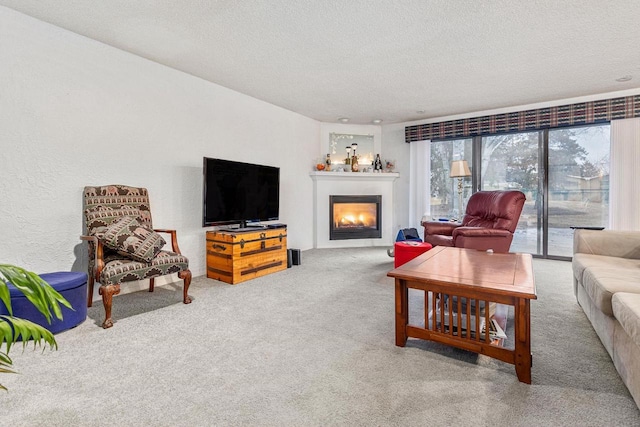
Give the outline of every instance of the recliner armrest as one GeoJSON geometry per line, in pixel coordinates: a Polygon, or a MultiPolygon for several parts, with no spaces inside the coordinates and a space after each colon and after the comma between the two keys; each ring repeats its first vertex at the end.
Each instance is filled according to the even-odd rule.
{"type": "Polygon", "coordinates": [[[513,234],[507,230],[476,227],[460,227],[453,232],[453,246],[479,250],[486,250],[490,249],[499,253],[505,253],[509,252],[511,243],[513,238],[513,234]]]}
{"type": "Polygon", "coordinates": [[[425,235],[441,235],[452,236],[452,234],[455,229],[460,227],[460,224],[447,222],[431,221],[425,221],[420,224],[424,227],[425,235]]]}
{"type": "Polygon", "coordinates": [[[479,227],[474,227],[460,226],[453,232],[454,240],[457,236],[474,237],[507,237],[512,234],[508,230],[498,229],[483,228],[479,227]]]}

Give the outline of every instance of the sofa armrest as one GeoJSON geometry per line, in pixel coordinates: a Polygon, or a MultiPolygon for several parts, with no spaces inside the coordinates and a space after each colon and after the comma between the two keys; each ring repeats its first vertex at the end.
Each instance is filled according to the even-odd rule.
{"type": "Polygon", "coordinates": [[[574,229],[573,253],[580,253],[609,256],[632,259],[640,259],[640,231],[595,230],[581,229],[574,229]]]}
{"type": "Polygon", "coordinates": [[[424,227],[425,235],[441,235],[452,236],[453,230],[461,226],[458,224],[449,222],[429,221],[425,221],[420,224],[424,227]]]}

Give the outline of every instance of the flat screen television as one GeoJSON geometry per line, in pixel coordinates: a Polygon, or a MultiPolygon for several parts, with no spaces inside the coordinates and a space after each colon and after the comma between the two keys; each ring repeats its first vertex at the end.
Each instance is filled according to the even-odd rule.
{"type": "Polygon", "coordinates": [[[203,162],[203,227],[218,225],[240,224],[240,227],[246,227],[247,223],[279,219],[279,168],[275,167],[204,157],[203,162]]]}

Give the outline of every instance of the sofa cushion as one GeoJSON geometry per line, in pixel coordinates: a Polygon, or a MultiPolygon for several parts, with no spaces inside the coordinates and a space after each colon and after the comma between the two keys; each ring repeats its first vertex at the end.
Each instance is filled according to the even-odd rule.
{"type": "Polygon", "coordinates": [[[634,259],[609,256],[580,253],[574,253],[572,262],[572,266],[574,277],[582,283],[584,270],[590,267],[606,267],[623,269],[631,269],[640,270],[640,259],[634,259]]]}
{"type": "Polygon", "coordinates": [[[582,278],[582,285],[596,307],[606,315],[613,316],[612,302],[611,301],[614,294],[618,292],[640,293],[640,267],[634,268],[621,268],[613,266],[607,267],[589,267],[585,269],[582,278]]]}
{"type": "Polygon", "coordinates": [[[636,345],[640,347],[640,293],[632,293],[620,292],[615,294],[612,299],[613,314],[627,334],[633,341],[636,345]]]}
{"type": "Polygon", "coordinates": [[[104,244],[108,247],[117,251],[121,254],[130,257],[135,260],[148,263],[158,254],[166,242],[159,234],[142,226],[135,218],[126,216],[116,220],[107,226],[102,238],[104,244]]]}

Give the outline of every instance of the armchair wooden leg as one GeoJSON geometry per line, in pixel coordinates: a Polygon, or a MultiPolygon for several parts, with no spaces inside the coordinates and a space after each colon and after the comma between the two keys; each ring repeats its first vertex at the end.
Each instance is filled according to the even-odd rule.
{"type": "Polygon", "coordinates": [[[88,282],[88,292],[87,303],[87,307],[92,307],[92,303],[94,288],[95,279],[94,279],[93,275],[89,275],[88,282]]]}
{"type": "Polygon", "coordinates": [[[188,304],[192,302],[192,298],[188,295],[188,289],[190,285],[192,277],[192,273],[189,270],[185,270],[178,273],[178,277],[183,280],[184,283],[183,288],[183,300],[184,304],[188,304]]]}
{"type": "Polygon", "coordinates": [[[150,278],[152,279],[149,279],[149,292],[153,292],[154,290],[154,278],[150,278]]]}
{"type": "Polygon", "coordinates": [[[112,297],[120,293],[120,284],[113,285],[102,285],[99,289],[99,293],[102,297],[105,311],[105,319],[102,326],[105,329],[109,328],[113,326],[113,322],[111,318],[112,297]]]}

